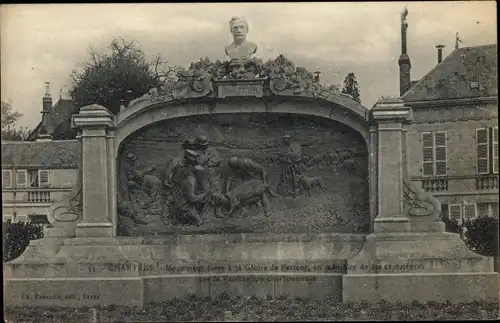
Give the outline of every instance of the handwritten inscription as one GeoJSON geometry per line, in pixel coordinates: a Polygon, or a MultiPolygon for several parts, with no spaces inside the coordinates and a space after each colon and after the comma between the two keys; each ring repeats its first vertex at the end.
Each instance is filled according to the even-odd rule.
{"type": "Polygon", "coordinates": [[[220,98],[240,96],[244,96],[263,97],[263,89],[261,84],[224,84],[219,84],[218,89],[219,96],[220,98]]]}

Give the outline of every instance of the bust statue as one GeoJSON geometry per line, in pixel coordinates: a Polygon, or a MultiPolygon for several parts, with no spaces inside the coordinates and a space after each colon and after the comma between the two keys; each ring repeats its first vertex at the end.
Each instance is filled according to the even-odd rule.
{"type": "Polygon", "coordinates": [[[253,43],[246,40],[246,38],[248,31],[248,24],[246,20],[242,17],[234,17],[229,21],[230,26],[230,30],[232,34],[234,39],[233,43],[230,44],[225,47],[225,51],[227,55],[231,60],[232,63],[237,63],[244,64],[253,57],[257,50],[257,45],[253,43]]]}

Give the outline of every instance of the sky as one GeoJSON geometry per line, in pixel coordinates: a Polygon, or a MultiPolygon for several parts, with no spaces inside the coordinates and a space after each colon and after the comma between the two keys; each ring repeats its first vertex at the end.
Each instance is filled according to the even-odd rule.
{"type": "Polygon", "coordinates": [[[258,44],[258,55],[265,60],[283,54],[297,64],[312,71],[321,70],[321,83],[340,84],[348,73],[354,72],[360,87],[362,104],[370,109],[380,96],[397,96],[399,92],[398,59],[401,50],[400,29],[400,14],[406,4],[408,11],[408,51],[412,63],[411,78],[416,81],[437,64],[437,44],[446,45],[442,53],[445,57],[454,49],[456,31],[460,34],[464,47],[496,43],[496,1],[434,1],[429,2],[392,2],[246,3],[189,3],[135,4],[16,4],[0,6],[1,89],[1,101],[11,101],[14,109],[24,114],[17,125],[34,128],[41,119],[42,97],[45,91],[45,82],[51,82],[51,93],[55,103],[63,88],[63,93],[70,85],[70,73],[88,59],[89,48],[104,50],[115,36],[137,41],[149,59],[160,53],[170,64],[186,66],[202,57],[208,56],[212,60],[225,59],[224,46],[232,41],[228,22],[232,16],[244,16],[249,22],[248,40],[258,44]]]}

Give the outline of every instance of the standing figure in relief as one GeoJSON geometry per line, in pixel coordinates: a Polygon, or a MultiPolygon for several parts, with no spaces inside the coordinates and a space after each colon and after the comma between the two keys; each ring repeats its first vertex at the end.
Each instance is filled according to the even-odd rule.
{"type": "Polygon", "coordinates": [[[199,135],[196,140],[196,148],[199,155],[197,160],[199,165],[203,167],[205,171],[203,182],[204,191],[208,193],[210,203],[214,204],[214,215],[217,217],[222,217],[220,206],[216,206],[215,203],[221,196],[221,190],[219,176],[217,170],[220,166],[221,161],[218,153],[216,149],[212,147],[209,147],[209,141],[207,137],[203,135],[199,135]]]}
{"type": "Polygon", "coordinates": [[[296,197],[301,194],[300,190],[299,179],[302,174],[306,171],[306,167],[303,162],[302,157],[302,151],[299,143],[292,142],[292,137],[286,134],[283,138],[283,143],[287,150],[284,156],[284,166],[282,169],[278,183],[277,190],[280,195],[287,196],[296,197]]]}

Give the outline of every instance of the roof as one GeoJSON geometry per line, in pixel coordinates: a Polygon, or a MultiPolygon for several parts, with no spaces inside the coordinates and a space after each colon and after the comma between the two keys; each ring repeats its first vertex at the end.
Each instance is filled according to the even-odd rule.
{"type": "Polygon", "coordinates": [[[12,142],[1,142],[1,157],[2,167],[23,167],[72,168],[78,167],[80,163],[80,158],[81,152],[79,140],[56,140],[54,141],[48,141],[40,142],[34,141],[12,142]]]}
{"type": "MultiPolygon", "coordinates": [[[[72,114],[78,113],[78,109],[73,103],[72,99],[64,99],[60,98],[55,104],[50,111],[49,115],[49,121],[52,126],[53,131],[52,135],[54,139],[58,140],[67,139],[74,139],[76,135],[76,130],[71,128],[71,118],[72,114]]],[[[34,130],[30,134],[28,137],[28,140],[35,140],[41,129],[42,122],[40,122],[34,130]]]]}
{"type": "Polygon", "coordinates": [[[417,101],[455,99],[464,98],[485,97],[498,96],[497,81],[497,71],[498,67],[497,58],[497,44],[492,45],[488,45],[460,48],[456,49],[421,79],[412,86],[401,98],[406,102],[417,101]],[[479,88],[475,88],[471,87],[471,82],[479,82],[479,88]]]}

